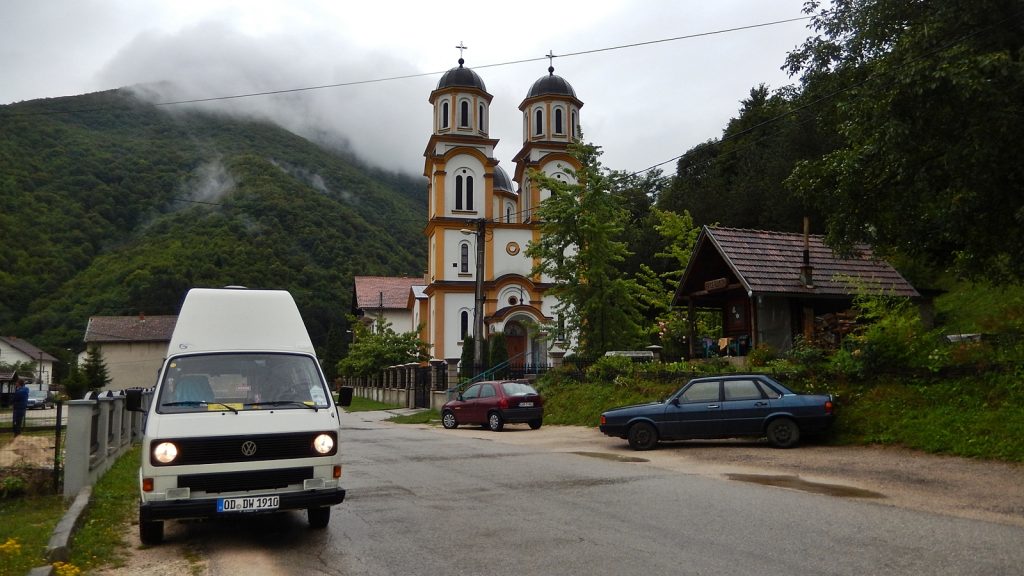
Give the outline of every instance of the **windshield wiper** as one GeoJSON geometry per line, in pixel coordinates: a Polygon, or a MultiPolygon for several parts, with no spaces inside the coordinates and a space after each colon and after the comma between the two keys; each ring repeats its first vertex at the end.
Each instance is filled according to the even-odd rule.
{"type": "Polygon", "coordinates": [[[221,406],[234,413],[237,414],[238,410],[226,404],[219,402],[195,401],[178,401],[174,402],[166,402],[160,405],[162,407],[177,406],[191,406],[214,405],[221,406]]]}
{"type": "Polygon", "coordinates": [[[296,405],[311,409],[318,412],[318,406],[295,400],[279,400],[277,401],[264,401],[251,403],[247,403],[243,406],[250,407],[275,406],[296,405]]]}

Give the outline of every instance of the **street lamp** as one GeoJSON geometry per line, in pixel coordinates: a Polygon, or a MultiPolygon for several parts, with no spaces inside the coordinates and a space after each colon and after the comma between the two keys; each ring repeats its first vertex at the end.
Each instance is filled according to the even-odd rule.
{"type": "MultiPolygon", "coordinates": [[[[484,331],[484,293],[483,289],[485,232],[486,220],[482,218],[476,221],[476,264],[475,287],[474,328],[474,376],[479,375],[483,370],[482,364],[484,331]]],[[[468,229],[461,229],[460,232],[467,235],[475,233],[468,229]]]]}

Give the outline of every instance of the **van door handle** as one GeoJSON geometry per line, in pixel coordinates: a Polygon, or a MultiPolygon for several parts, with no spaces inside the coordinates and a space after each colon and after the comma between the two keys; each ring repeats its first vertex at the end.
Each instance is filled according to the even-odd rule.
{"type": "Polygon", "coordinates": [[[706,406],[709,409],[715,409],[720,408],[720,405],[716,404],[710,404],[706,406]]]}
{"type": "Polygon", "coordinates": [[[754,406],[757,407],[761,407],[766,406],[769,404],[766,402],[756,402],[754,406]]]}

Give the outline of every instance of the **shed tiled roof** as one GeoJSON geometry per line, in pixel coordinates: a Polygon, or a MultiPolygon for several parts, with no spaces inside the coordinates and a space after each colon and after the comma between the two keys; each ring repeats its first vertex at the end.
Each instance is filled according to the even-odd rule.
{"type": "Polygon", "coordinates": [[[410,293],[414,286],[426,286],[429,282],[423,277],[355,276],[354,280],[355,286],[355,301],[354,305],[355,309],[370,310],[382,307],[386,309],[408,309],[410,293]]]}
{"type": "Polygon", "coordinates": [[[57,359],[29,342],[21,338],[11,336],[9,337],[0,337],[0,341],[2,341],[8,345],[24,354],[28,357],[36,360],[40,359],[44,361],[57,362],[57,359]]]}
{"type": "Polygon", "coordinates": [[[89,319],[84,340],[86,342],[155,342],[170,341],[178,316],[94,316],[89,319]]]}
{"type": "Polygon", "coordinates": [[[754,294],[780,294],[814,296],[850,296],[865,288],[899,296],[918,297],[919,293],[888,263],[875,257],[868,245],[857,245],[855,254],[847,257],[839,257],[825,243],[822,235],[810,235],[808,239],[810,264],[813,269],[813,287],[806,287],[801,283],[800,277],[805,241],[804,234],[718,227],[704,227],[695,252],[695,257],[704,249],[714,246],[747,290],[754,294]]]}

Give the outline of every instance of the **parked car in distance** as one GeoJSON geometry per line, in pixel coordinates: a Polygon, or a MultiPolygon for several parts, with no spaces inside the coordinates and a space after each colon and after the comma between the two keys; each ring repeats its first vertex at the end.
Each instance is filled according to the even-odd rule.
{"type": "Polygon", "coordinates": [[[506,423],[527,423],[531,429],[540,429],[543,418],[543,398],[530,384],[520,381],[482,381],[472,385],[454,399],[443,405],[441,412],[442,425],[449,430],[465,424],[474,424],[483,425],[496,432],[501,431],[506,423]]]}
{"type": "Polygon", "coordinates": [[[611,409],[601,414],[599,430],[607,435],[627,439],[630,447],[636,450],[651,450],[662,440],[746,437],[766,437],[772,445],[782,448],[795,447],[802,435],[822,432],[830,426],[834,418],[834,403],[831,395],[801,395],[793,392],[771,377],[760,374],[731,374],[693,379],[663,401],[611,409]]]}
{"type": "Polygon", "coordinates": [[[28,409],[43,409],[52,408],[56,405],[54,399],[51,393],[47,390],[30,389],[27,406],[28,409]]]}

